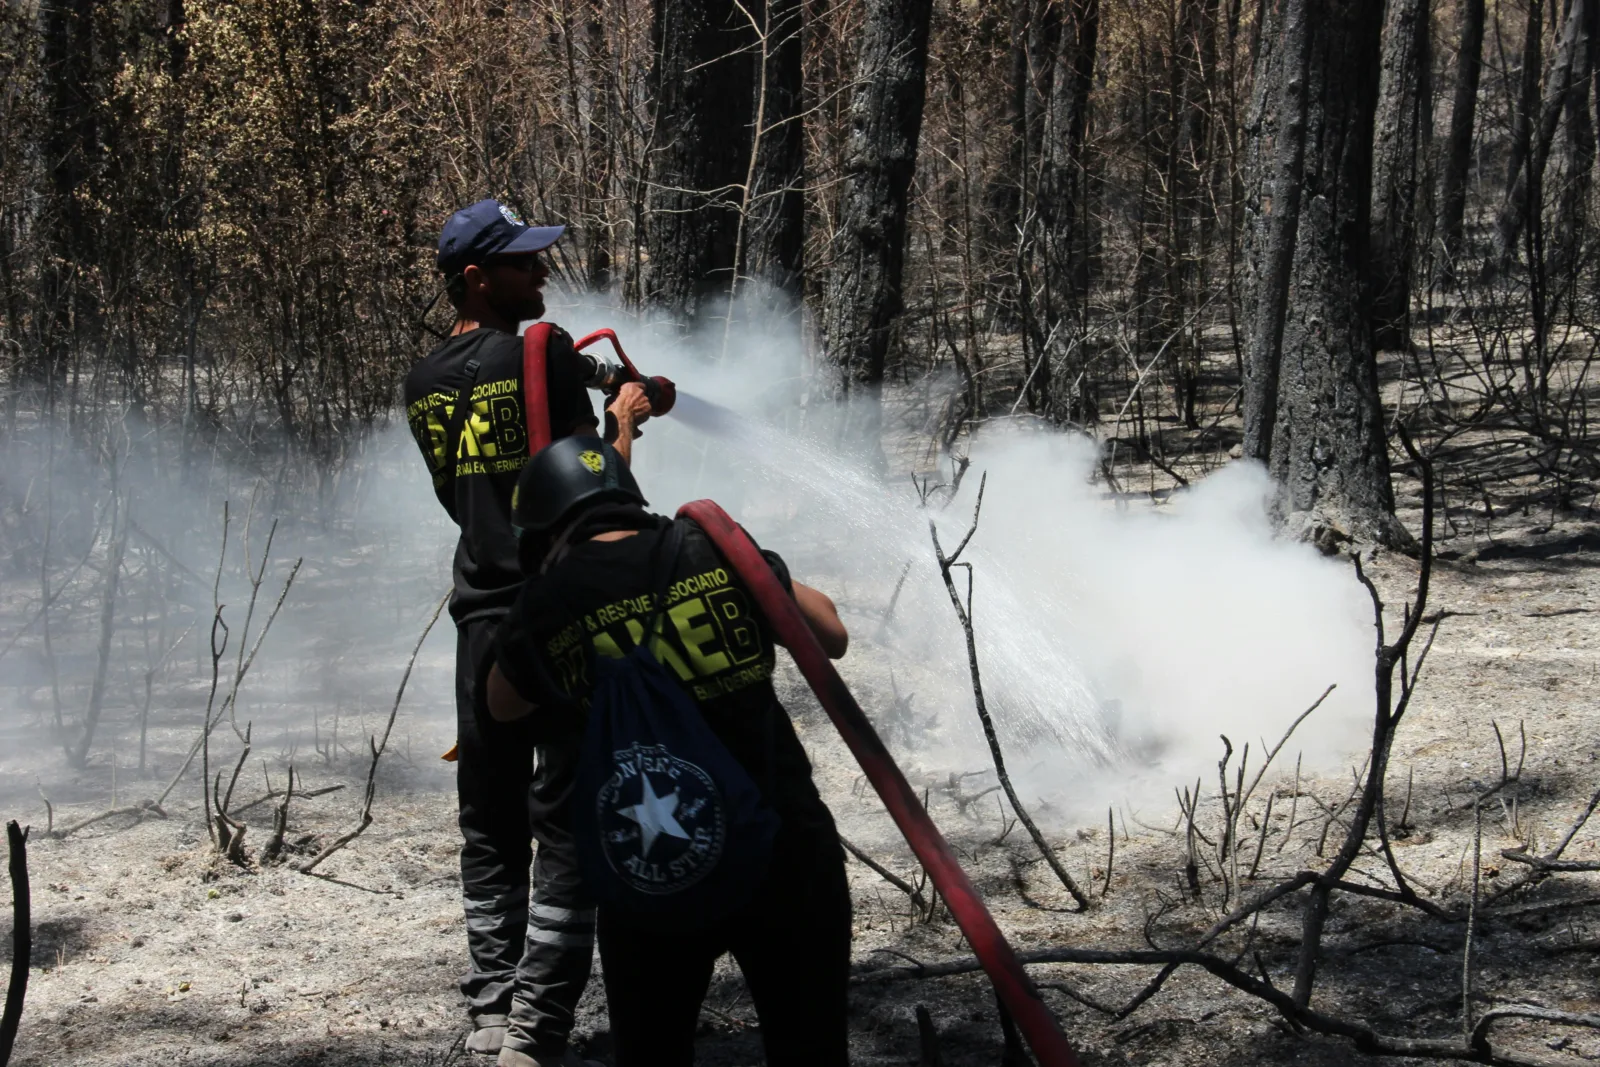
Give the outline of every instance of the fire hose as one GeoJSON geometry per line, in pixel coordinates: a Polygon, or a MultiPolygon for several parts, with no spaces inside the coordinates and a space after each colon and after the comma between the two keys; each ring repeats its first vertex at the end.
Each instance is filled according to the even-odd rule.
{"type": "MultiPolygon", "coordinates": [[[[575,352],[580,353],[600,340],[609,340],[621,363],[614,365],[590,356],[590,376],[585,384],[612,393],[629,381],[642,385],[653,415],[664,415],[671,411],[676,399],[675,384],[663,376],[648,377],[639,372],[624,351],[614,331],[600,328],[574,343],[575,352]]],[[[529,456],[534,455],[551,442],[546,368],[548,344],[553,328],[548,322],[530,325],[524,333],[523,375],[529,456]]]]}
{"type": "Polygon", "coordinates": [[[934,884],[1042,1067],[1077,1067],[1079,1061],[1017,957],[951,850],[852,694],[827,657],[796,605],[748,535],[712,500],[699,500],[684,505],[677,514],[697,522],[744,582],[780,640],[788,650],[934,884]]]}
{"type": "MultiPolygon", "coordinates": [[[[677,514],[695,520],[742,579],[778,637],[788,650],[928,875],[1042,1067],[1078,1067],[1078,1059],[986,906],[854,697],[825,654],[796,605],[747,534],[714,501],[702,500],[685,504],[677,514]]],[[[537,322],[524,335],[524,381],[529,456],[551,443],[545,358],[552,326],[537,322]]],[[[621,368],[606,368],[592,384],[614,389],[631,380],[644,386],[654,414],[666,414],[676,401],[673,383],[666,378],[647,378],[634,367],[611,330],[598,330],[573,345],[579,353],[600,339],[609,340],[621,360],[621,368]]]]}

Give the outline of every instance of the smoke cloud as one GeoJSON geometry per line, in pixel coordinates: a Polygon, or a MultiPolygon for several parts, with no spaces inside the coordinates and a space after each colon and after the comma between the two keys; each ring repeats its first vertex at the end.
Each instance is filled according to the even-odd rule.
{"type": "MultiPolygon", "coordinates": [[[[875,419],[816,399],[796,318],[686,335],[605,307],[552,302],[551,318],[576,335],[612,325],[642,370],[675,378],[683,395],[673,416],[649,422],[636,450],[636,472],[655,511],[713,497],[805,580],[836,598],[854,639],[841,669],[910,774],[944,775],[992,766],[973,706],[965,641],[934,560],[930,520],[948,552],[963,538],[983,485],[982,519],[962,559],[971,563],[976,642],[985,691],[1016,783],[1054,821],[1091,817],[1110,801],[1166,803],[1174,783],[1213,780],[1223,734],[1258,753],[1330,684],[1339,686],[1286,749],[1327,770],[1361,747],[1371,699],[1371,609],[1347,565],[1274,537],[1265,508],[1272,487],[1260,468],[1236,462],[1162,506],[1114,497],[1092,479],[1097,449],[1088,438],[1013,419],[986,423],[970,443],[970,467],[954,492],[951,464],[928,452],[918,412],[949,383],[934,380],[891,388],[882,421],[887,461],[862,436],[875,419]],[[923,501],[907,470],[938,471],[923,501]]],[[[341,466],[284,466],[278,446],[185,452],[177,433],[131,427],[120,477],[134,520],[96,760],[131,763],[148,652],[193,623],[196,630],[157,675],[150,762],[170,771],[194,735],[211,670],[206,644],[224,498],[233,515],[220,595],[237,642],[249,596],[246,566],[259,566],[271,520],[280,520],[254,623],[257,631],[295,556],[306,562],[241,694],[239,721],[254,720],[258,752],[314,769],[335,717],[351,753],[386,714],[405,658],[433,604],[447,588],[455,530],[438,507],[403,421],[367,435],[341,466]],[[242,533],[254,498],[249,560],[242,533]]],[[[90,560],[52,611],[56,677],[69,727],[80,717],[95,668],[99,586],[110,492],[107,464],[35,428],[5,446],[15,536],[2,629],[17,634],[37,610],[39,535],[50,528],[52,584],[85,552],[90,560]]],[[[34,629],[0,663],[0,683],[15,694],[0,753],[0,799],[32,793],[34,773],[60,762],[37,733],[53,717],[51,673],[34,629]]],[[[396,730],[397,744],[416,738],[416,772],[446,781],[446,768],[430,758],[453,737],[453,634],[445,621],[426,642],[396,730]]],[[[237,643],[223,660],[223,691],[237,643]]]]}

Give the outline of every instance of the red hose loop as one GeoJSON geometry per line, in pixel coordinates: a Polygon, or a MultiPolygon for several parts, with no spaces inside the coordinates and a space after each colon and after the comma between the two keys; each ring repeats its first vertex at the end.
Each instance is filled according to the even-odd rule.
{"type": "Polygon", "coordinates": [[[540,322],[529,326],[524,333],[523,374],[525,411],[528,439],[528,455],[532,457],[549,444],[551,439],[546,368],[546,356],[549,340],[553,327],[547,323],[540,322]]]}
{"type": "Polygon", "coordinates": [[[749,589],[781,642],[785,645],[938,890],[1042,1067],[1078,1067],[1079,1061],[1041,997],[953,853],[888,752],[881,739],[816,640],[800,612],[748,535],[712,500],[699,500],[684,505],[677,514],[697,522],[749,589]]]}

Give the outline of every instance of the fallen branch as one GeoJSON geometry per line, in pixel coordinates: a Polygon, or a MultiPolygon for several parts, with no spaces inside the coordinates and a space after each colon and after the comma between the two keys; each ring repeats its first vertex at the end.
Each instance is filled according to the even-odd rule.
{"type": "Polygon", "coordinates": [[[63,839],[72,834],[98,823],[122,816],[134,816],[137,823],[149,815],[164,819],[169,816],[158,803],[148,798],[136,804],[107,810],[56,830],[52,828],[46,830],[45,836],[54,839],[63,839]]]}
{"type": "MultiPolygon", "coordinates": [[[[1493,1024],[1503,1019],[1524,1018],[1600,1030],[1600,1015],[1567,1012],[1530,1006],[1508,1005],[1489,1009],[1478,1021],[1467,1039],[1403,1038],[1376,1032],[1370,1026],[1299,1006],[1291,994],[1253,976],[1223,958],[1195,950],[1106,950],[1051,948],[1018,953],[1019,960],[1025,964],[1070,963],[1104,965],[1162,965],[1173,968],[1186,965],[1199,966],[1226,983],[1275,1007],[1287,1021],[1315,1032],[1351,1040],[1358,1050],[1367,1054],[1482,1063],[1500,1067],[1542,1067],[1543,1062],[1495,1052],[1488,1041],[1493,1024]]],[[[977,972],[982,969],[976,957],[962,957],[952,960],[858,971],[851,980],[860,983],[929,979],[977,972]]],[[[1105,1006],[1064,989],[1069,996],[1101,1011],[1105,1006]]],[[[1061,988],[1053,983],[1043,983],[1042,988],[1061,988]]]]}
{"type": "MultiPolygon", "coordinates": [[[[240,815],[262,804],[285,796],[285,790],[272,789],[265,794],[235,809],[233,814],[240,815]]],[[[343,783],[333,785],[311,790],[296,790],[294,795],[302,799],[308,799],[317,797],[341,790],[347,786],[343,783]]]]}
{"type": "Polygon", "coordinates": [[[839,840],[849,853],[909,897],[920,912],[926,914],[928,907],[920,891],[904,879],[898,876],[876,861],[852,842],[840,835],[839,840]]]}

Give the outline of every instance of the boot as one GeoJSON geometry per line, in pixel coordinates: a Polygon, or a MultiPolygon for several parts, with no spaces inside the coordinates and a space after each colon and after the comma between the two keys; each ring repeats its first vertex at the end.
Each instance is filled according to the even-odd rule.
{"type": "Polygon", "coordinates": [[[465,1047],[470,1052],[488,1055],[500,1054],[508,1027],[508,1017],[503,1014],[482,1014],[473,1019],[475,1030],[467,1039],[465,1047]]]}
{"type": "Polygon", "coordinates": [[[497,1067],[605,1067],[600,1061],[584,1060],[569,1046],[557,1057],[538,1057],[506,1047],[500,1049],[497,1067]]]}

